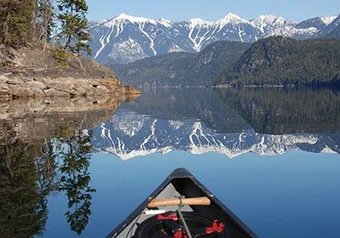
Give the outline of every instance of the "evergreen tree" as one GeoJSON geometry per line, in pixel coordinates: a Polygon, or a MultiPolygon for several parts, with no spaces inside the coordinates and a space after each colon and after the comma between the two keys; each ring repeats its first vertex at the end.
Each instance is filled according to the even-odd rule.
{"type": "Polygon", "coordinates": [[[0,0],[0,44],[5,44],[13,47],[17,47],[22,45],[26,45],[32,42],[34,37],[34,24],[36,8],[36,0],[28,0],[24,1],[20,0],[0,0]]]}
{"type": "Polygon", "coordinates": [[[58,39],[65,39],[64,49],[76,53],[84,52],[90,55],[91,50],[87,42],[91,40],[88,28],[88,22],[86,18],[88,7],[85,0],[57,0],[60,13],[58,14],[58,18],[61,22],[61,31],[58,35],[58,39]]]}
{"type": "Polygon", "coordinates": [[[52,30],[55,25],[53,21],[54,14],[53,11],[53,0],[37,0],[37,23],[39,30],[39,36],[38,36],[40,41],[50,43],[51,40],[52,30]]]}

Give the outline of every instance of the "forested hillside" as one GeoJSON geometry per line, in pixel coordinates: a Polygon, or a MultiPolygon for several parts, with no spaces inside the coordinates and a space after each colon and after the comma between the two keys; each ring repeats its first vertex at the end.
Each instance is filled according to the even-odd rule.
{"type": "Polygon", "coordinates": [[[242,86],[247,85],[259,86],[262,85],[304,86],[329,85],[339,85],[340,81],[340,40],[333,40],[329,39],[319,40],[305,40],[301,41],[290,38],[278,37],[271,37],[257,41],[253,44],[250,49],[246,51],[238,61],[231,66],[226,68],[219,77],[215,84],[216,85],[242,86]]]}
{"type": "Polygon", "coordinates": [[[161,56],[151,57],[125,65],[113,65],[113,68],[122,82],[141,87],[150,86],[204,86],[211,85],[212,83],[220,73],[222,69],[233,63],[241,56],[244,51],[250,47],[250,44],[239,42],[220,41],[213,43],[198,53],[188,53],[182,52],[165,54],[161,56]]]}

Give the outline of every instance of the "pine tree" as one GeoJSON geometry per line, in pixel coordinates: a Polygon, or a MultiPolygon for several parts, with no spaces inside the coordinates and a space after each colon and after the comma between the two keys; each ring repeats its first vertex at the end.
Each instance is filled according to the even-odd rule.
{"type": "Polygon", "coordinates": [[[86,18],[88,7],[85,0],[58,0],[58,7],[60,11],[58,18],[61,22],[61,31],[58,35],[58,39],[65,39],[64,49],[76,53],[84,52],[90,55],[91,50],[87,42],[91,40],[88,28],[88,22],[86,18]]]}
{"type": "Polygon", "coordinates": [[[0,44],[5,44],[13,47],[17,47],[22,45],[26,45],[32,42],[34,38],[34,23],[36,8],[36,0],[28,0],[24,1],[20,0],[2,0],[0,3],[0,44]]]}
{"type": "Polygon", "coordinates": [[[37,0],[37,23],[39,30],[39,36],[38,36],[40,41],[46,43],[44,42],[50,43],[51,41],[52,30],[55,25],[53,21],[54,14],[53,11],[53,0],[37,0]]]}

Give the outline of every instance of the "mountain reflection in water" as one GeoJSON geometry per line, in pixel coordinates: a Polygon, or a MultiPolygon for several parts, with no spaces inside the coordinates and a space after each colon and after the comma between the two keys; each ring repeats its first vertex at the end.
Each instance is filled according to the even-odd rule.
{"type": "Polygon", "coordinates": [[[153,92],[147,92],[135,102],[122,106],[110,120],[93,129],[93,138],[92,143],[96,152],[112,153],[122,159],[126,159],[158,152],[165,153],[175,150],[189,151],[194,154],[200,154],[211,151],[225,154],[227,157],[231,158],[247,152],[253,152],[264,155],[282,154],[286,152],[299,149],[306,151],[321,153],[339,153],[340,136],[339,132],[340,118],[340,97],[339,92],[325,89],[314,90],[310,89],[285,89],[271,88],[269,89],[204,89],[160,90],[153,92]]]}
{"type": "Polygon", "coordinates": [[[90,161],[94,152],[109,153],[125,160],[158,152],[165,153],[175,150],[188,151],[194,154],[200,154],[211,151],[224,154],[231,159],[248,151],[264,155],[282,154],[292,150],[301,150],[318,153],[340,153],[340,92],[326,89],[283,89],[277,88],[261,89],[160,89],[147,91],[139,98],[135,100],[128,98],[119,99],[113,98],[52,99],[0,102],[0,231],[3,237],[32,237],[43,233],[48,218],[47,197],[54,193],[64,193],[68,201],[65,218],[74,232],[81,234],[88,223],[91,213],[91,201],[96,188],[91,187],[91,176],[89,172],[90,161]],[[124,100],[131,102],[121,104],[124,100]]]}

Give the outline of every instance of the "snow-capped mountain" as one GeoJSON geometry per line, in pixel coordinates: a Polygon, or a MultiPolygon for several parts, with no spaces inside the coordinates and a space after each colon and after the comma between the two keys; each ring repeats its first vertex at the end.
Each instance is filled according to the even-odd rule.
{"type": "Polygon", "coordinates": [[[295,150],[301,150],[319,153],[340,153],[340,149],[337,137],[332,135],[316,134],[309,134],[305,133],[282,135],[270,135],[257,133],[252,129],[246,129],[239,132],[231,133],[219,133],[212,129],[210,129],[202,122],[198,120],[192,120],[178,121],[159,119],[149,116],[136,114],[135,112],[124,110],[119,110],[111,120],[101,124],[97,128],[93,129],[92,145],[94,146],[94,152],[113,154],[121,159],[125,160],[154,153],[160,153],[164,154],[176,150],[187,151],[194,154],[202,154],[208,152],[215,152],[225,154],[229,159],[248,152],[252,152],[264,155],[272,155],[281,154],[295,150]]]}
{"type": "Polygon", "coordinates": [[[272,15],[262,15],[252,20],[251,22],[255,27],[259,28],[264,35],[266,35],[276,29],[282,28],[290,26],[292,27],[296,25],[296,23],[294,22],[289,21],[281,17],[276,16],[272,15]]]}
{"type": "Polygon", "coordinates": [[[300,23],[289,21],[279,16],[267,15],[260,16],[250,21],[231,13],[216,21],[207,21],[197,18],[186,21],[175,22],[165,19],[154,20],[142,17],[137,17],[121,14],[112,19],[90,22],[90,30],[92,37],[92,41],[90,45],[93,51],[92,58],[102,63],[108,64],[121,63],[127,63],[147,57],[173,52],[197,52],[213,42],[222,40],[239,41],[251,43],[261,38],[274,35],[279,35],[292,37],[302,39],[316,37],[326,35],[324,34],[318,34],[328,27],[327,32],[331,32],[336,25],[331,23],[337,20],[337,16],[323,17],[319,17],[307,20],[300,23]]]}

